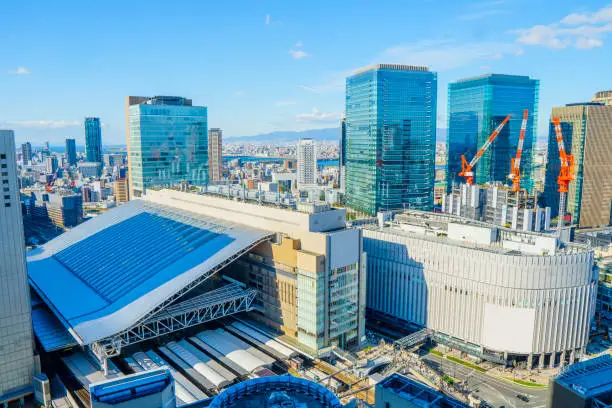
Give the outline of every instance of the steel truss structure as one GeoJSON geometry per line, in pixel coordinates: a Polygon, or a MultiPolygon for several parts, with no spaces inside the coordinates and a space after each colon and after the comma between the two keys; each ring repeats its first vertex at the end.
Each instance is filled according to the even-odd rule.
{"type": "Polygon", "coordinates": [[[119,333],[114,336],[92,344],[91,349],[100,360],[119,355],[122,347],[188,328],[203,323],[238,313],[252,310],[252,305],[257,293],[255,289],[243,289],[237,284],[231,284],[221,288],[202,294],[178,303],[167,308],[155,315],[130,328],[119,333]]]}

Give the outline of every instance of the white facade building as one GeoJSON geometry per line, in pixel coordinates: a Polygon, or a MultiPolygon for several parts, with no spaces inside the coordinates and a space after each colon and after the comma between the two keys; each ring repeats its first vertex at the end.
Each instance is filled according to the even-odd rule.
{"type": "Polygon", "coordinates": [[[10,130],[0,130],[0,188],[2,189],[0,197],[0,356],[0,403],[19,398],[25,394],[32,393],[31,385],[35,368],[33,350],[32,323],[29,291],[26,268],[24,234],[17,179],[14,133],[10,130]]]}
{"type": "Polygon", "coordinates": [[[299,139],[297,147],[297,181],[298,189],[302,189],[302,188],[316,185],[317,179],[317,155],[315,142],[311,139],[299,139]]]}
{"type": "Polygon", "coordinates": [[[588,342],[589,329],[596,301],[597,278],[593,273],[593,251],[584,246],[565,244],[559,248],[555,236],[515,231],[445,215],[415,212],[395,216],[395,220],[382,226],[367,226],[363,228],[364,246],[368,261],[367,306],[369,310],[435,330],[435,340],[482,358],[509,361],[510,357],[524,359],[531,365],[537,359],[540,366],[569,362],[581,357],[588,342]]]}

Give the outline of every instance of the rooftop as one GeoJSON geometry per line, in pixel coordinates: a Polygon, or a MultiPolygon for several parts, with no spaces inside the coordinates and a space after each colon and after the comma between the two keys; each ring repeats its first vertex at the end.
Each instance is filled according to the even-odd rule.
{"type": "Polygon", "coordinates": [[[555,379],[557,383],[587,398],[594,397],[608,393],[612,393],[612,355],[606,354],[599,357],[570,365],[563,369],[555,379]]]}
{"type": "MultiPolygon", "coordinates": [[[[378,393],[378,388],[391,392],[408,401],[414,406],[426,408],[467,408],[469,406],[459,401],[447,396],[436,390],[409,378],[395,373],[386,378],[377,385],[377,395],[378,393]]],[[[379,395],[375,396],[378,400],[379,395]]]]}
{"type": "Polygon", "coordinates": [[[271,232],[143,200],[133,200],[80,225],[40,247],[27,252],[29,283],[60,321],[80,344],[88,344],[113,335],[130,327],[147,316],[166,301],[194,282],[206,277],[218,266],[237,254],[270,237],[271,232]]]}
{"type": "Polygon", "coordinates": [[[414,71],[429,72],[429,68],[425,66],[406,65],[400,64],[373,64],[356,70],[353,74],[358,74],[366,71],[384,69],[402,71],[414,71]]]}

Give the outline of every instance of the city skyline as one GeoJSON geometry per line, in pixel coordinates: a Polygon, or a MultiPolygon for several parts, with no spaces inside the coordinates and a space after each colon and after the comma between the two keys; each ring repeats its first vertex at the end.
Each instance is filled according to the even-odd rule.
{"type": "MultiPolygon", "coordinates": [[[[23,14],[21,4],[6,5],[8,29],[12,34],[11,41],[0,41],[7,53],[0,78],[6,96],[0,104],[0,127],[15,129],[17,144],[28,140],[36,145],[48,139],[56,144],[66,138],[76,138],[78,146],[83,143],[82,117],[101,116],[104,144],[123,144],[125,131],[121,103],[126,94],[188,94],[197,104],[210,107],[210,125],[223,128],[226,138],[283,130],[297,130],[336,127],[343,111],[344,81],[355,69],[373,62],[424,65],[439,73],[439,93],[438,127],[446,128],[446,84],[461,78],[486,73],[530,75],[541,80],[540,116],[537,135],[545,136],[551,107],[588,100],[595,92],[610,88],[610,83],[599,82],[610,62],[610,54],[606,36],[610,29],[612,6],[591,1],[579,6],[563,0],[551,11],[542,4],[529,4],[530,12],[524,13],[525,2],[490,1],[469,5],[447,3],[444,8],[430,2],[413,5],[410,10],[415,23],[398,29],[394,21],[406,21],[402,13],[389,13],[401,7],[400,3],[391,2],[374,11],[362,13],[363,4],[353,5],[350,11],[354,16],[350,24],[337,20],[332,12],[320,17],[316,12],[299,10],[291,5],[246,5],[238,18],[230,20],[233,12],[227,5],[211,5],[202,13],[204,5],[194,3],[189,14],[178,10],[163,17],[168,24],[177,21],[189,28],[192,38],[175,48],[177,35],[149,33],[161,50],[172,43],[173,51],[145,54],[128,46],[120,31],[110,37],[100,34],[123,22],[138,23],[142,19],[155,24],[159,17],[134,5],[114,14],[112,6],[97,12],[96,29],[80,30],[80,24],[90,20],[79,17],[91,13],[86,5],[57,17],[53,29],[40,36],[46,26],[43,19],[50,11],[44,3],[23,14]],[[353,39],[349,25],[384,17],[392,20],[374,36],[359,35],[353,39]],[[266,62],[262,64],[249,64],[249,69],[206,66],[203,61],[210,53],[225,57],[229,66],[244,67],[244,60],[266,62]],[[200,41],[212,30],[218,32],[223,21],[224,47],[200,41]],[[74,57],[67,51],[91,43],[99,50],[91,55],[74,57]],[[194,55],[188,50],[193,40],[202,45],[201,52],[194,55]],[[188,57],[190,62],[178,66],[170,61],[188,57]],[[28,111],[20,110],[18,101],[28,99],[28,111]],[[578,58],[584,62],[579,67],[572,63],[578,58]],[[258,47],[252,47],[244,39],[248,37],[258,47]],[[429,20],[435,19],[436,24],[423,24],[429,20]],[[317,31],[309,28],[315,20],[317,31]],[[76,106],[70,101],[83,101],[76,106]],[[139,64],[130,64],[137,57],[139,64]]],[[[340,4],[325,7],[342,9],[340,4]]]]}

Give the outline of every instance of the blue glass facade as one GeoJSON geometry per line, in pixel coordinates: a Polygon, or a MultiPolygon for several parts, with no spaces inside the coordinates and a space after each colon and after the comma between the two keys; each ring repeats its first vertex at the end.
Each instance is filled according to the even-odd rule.
{"type": "Polygon", "coordinates": [[[423,67],[387,64],[379,64],[357,72],[346,80],[346,192],[347,206],[363,213],[374,214],[378,211],[406,208],[425,210],[433,210],[437,93],[437,74],[423,67]]]}
{"type": "Polygon", "coordinates": [[[75,139],[66,139],[65,142],[66,155],[66,159],[67,163],[71,166],[75,166],[77,162],[76,146],[75,139]]]}
{"type": "Polygon", "coordinates": [[[205,185],[208,181],[208,144],[207,107],[192,106],[191,100],[180,97],[163,97],[146,98],[132,97],[137,102],[128,106],[128,160],[132,193],[134,197],[142,196],[149,187],[159,187],[176,185],[183,180],[195,185],[205,185]]]}
{"type": "Polygon", "coordinates": [[[91,162],[102,162],[102,139],[101,132],[100,119],[95,117],[85,118],[84,128],[85,127],[86,156],[86,161],[91,162]]]}
{"type": "Polygon", "coordinates": [[[448,190],[451,190],[453,183],[460,183],[464,180],[457,175],[461,170],[461,155],[465,155],[467,160],[471,160],[499,123],[510,113],[511,118],[488,151],[482,157],[475,168],[475,184],[496,181],[506,182],[510,169],[511,159],[516,153],[524,109],[530,110],[521,163],[521,186],[531,191],[533,187],[532,169],[533,165],[533,147],[535,146],[538,109],[539,81],[523,76],[489,74],[462,80],[449,84],[448,97],[447,176],[448,190]]]}

